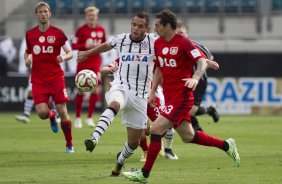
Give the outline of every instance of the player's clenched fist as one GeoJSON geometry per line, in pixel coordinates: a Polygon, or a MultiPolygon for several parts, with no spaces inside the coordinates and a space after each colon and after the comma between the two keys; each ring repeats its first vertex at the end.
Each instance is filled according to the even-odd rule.
{"type": "Polygon", "coordinates": [[[77,57],[77,62],[80,62],[86,59],[87,57],[86,53],[88,52],[85,51],[79,51],[77,57]]]}
{"type": "Polygon", "coordinates": [[[192,88],[193,92],[194,91],[198,84],[198,80],[194,78],[186,78],[181,80],[185,81],[185,84],[184,85],[189,88],[192,88]]]}
{"type": "Polygon", "coordinates": [[[155,92],[151,92],[148,99],[148,102],[151,107],[156,107],[156,96],[155,92]]]}
{"type": "Polygon", "coordinates": [[[30,66],[32,63],[32,56],[30,53],[29,56],[28,54],[26,58],[25,56],[25,61],[26,67],[30,67],[30,66]]]}
{"type": "Polygon", "coordinates": [[[60,63],[64,61],[64,57],[60,55],[57,56],[57,61],[60,63]]]}

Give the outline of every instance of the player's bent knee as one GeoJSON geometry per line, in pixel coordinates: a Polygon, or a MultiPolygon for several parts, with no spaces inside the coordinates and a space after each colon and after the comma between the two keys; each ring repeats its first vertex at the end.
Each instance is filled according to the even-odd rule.
{"type": "Polygon", "coordinates": [[[49,112],[47,111],[38,111],[37,113],[40,118],[41,119],[45,119],[49,118],[49,112]]]}
{"type": "Polygon", "coordinates": [[[117,113],[120,109],[120,105],[119,102],[114,101],[110,103],[109,106],[109,107],[113,108],[117,113]]]}
{"type": "Polygon", "coordinates": [[[111,93],[107,99],[107,101],[108,105],[113,104],[113,102],[117,103],[119,104],[119,108],[121,109],[124,108],[125,103],[124,102],[124,96],[122,92],[117,90],[112,92],[111,93]]]}
{"type": "Polygon", "coordinates": [[[134,150],[138,148],[139,145],[139,141],[128,141],[128,146],[133,149],[134,149],[134,150]]]}
{"type": "Polygon", "coordinates": [[[188,133],[183,137],[181,137],[183,142],[185,143],[189,143],[193,140],[194,136],[194,133],[188,133]]]}

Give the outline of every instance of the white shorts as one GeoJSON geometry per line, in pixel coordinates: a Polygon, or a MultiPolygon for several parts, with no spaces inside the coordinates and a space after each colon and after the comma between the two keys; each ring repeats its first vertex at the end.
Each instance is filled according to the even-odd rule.
{"type": "Polygon", "coordinates": [[[30,80],[29,80],[27,89],[28,91],[32,91],[32,84],[30,80]]]}
{"type": "Polygon", "coordinates": [[[121,111],[122,123],[125,124],[127,128],[128,127],[136,129],[146,129],[147,127],[147,99],[144,99],[137,96],[132,92],[124,89],[123,86],[119,85],[113,85],[110,90],[109,92],[106,92],[105,97],[108,104],[114,101],[115,97],[122,98],[124,99],[118,99],[117,101],[122,103],[120,113],[121,111]]]}

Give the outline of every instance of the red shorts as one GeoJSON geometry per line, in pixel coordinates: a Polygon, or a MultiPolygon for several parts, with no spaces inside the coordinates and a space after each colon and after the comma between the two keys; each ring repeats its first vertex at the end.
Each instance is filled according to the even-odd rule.
{"type": "Polygon", "coordinates": [[[152,122],[156,120],[157,118],[158,117],[159,117],[161,110],[161,106],[160,101],[158,97],[156,97],[156,107],[151,107],[148,103],[147,108],[147,115],[152,122]]]}
{"type": "Polygon", "coordinates": [[[40,103],[44,103],[49,104],[49,98],[52,97],[52,99],[55,103],[56,104],[67,102],[70,100],[67,94],[67,92],[64,78],[60,79],[56,79],[55,81],[49,82],[45,84],[33,84],[32,87],[32,93],[35,105],[39,104],[40,103]]]}
{"type": "Polygon", "coordinates": [[[165,98],[165,108],[163,109],[162,110],[160,114],[161,115],[168,119],[173,123],[173,127],[176,128],[185,120],[186,120],[189,122],[191,122],[191,120],[189,112],[191,108],[192,108],[194,103],[194,99],[193,98],[187,99],[179,99],[175,98],[171,97],[173,98],[165,98]]]}

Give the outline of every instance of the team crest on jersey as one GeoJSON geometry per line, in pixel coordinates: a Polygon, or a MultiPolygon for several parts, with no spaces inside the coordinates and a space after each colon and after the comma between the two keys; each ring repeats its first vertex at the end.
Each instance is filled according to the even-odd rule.
{"type": "Polygon", "coordinates": [[[170,54],[172,55],[176,55],[178,51],[178,47],[171,47],[170,50],[170,54]]]}
{"type": "Polygon", "coordinates": [[[97,33],[97,37],[100,38],[104,37],[103,36],[103,32],[99,31],[97,33]]]}
{"type": "Polygon", "coordinates": [[[94,30],[92,33],[91,31],[91,37],[95,38],[97,34],[96,33],[94,30]]]}
{"type": "Polygon", "coordinates": [[[45,37],[44,36],[40,36],[39,39],[40,44],[41,43],[45,42],[45,37]]]}
{"type": "Polygon", "coordinates": [[[141,49],[146,50],[149,48],[149,43],[144,41],[145,42],[141,42],[141,49]]]}
{"type": "Polygon", "coordinates": [[[162,54],[166,55],[168,53],[169,49],[166,47],[164,47],[162,51],[162,54]]]}
{"type": "Polygon", "coordinates": [[[47,42],[50,43],[54,43],[55,41],[55,37],[53,36],[48,36],[47,38],[47,42]]]}
{"type": "Polygon", "coordinates": [[[33,52],[36,56],[37,55],[41,52],[41,50],[40,46],[36,45],[34,45],[33,48],[33,52]]]}

